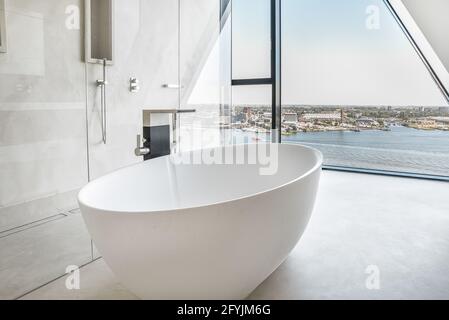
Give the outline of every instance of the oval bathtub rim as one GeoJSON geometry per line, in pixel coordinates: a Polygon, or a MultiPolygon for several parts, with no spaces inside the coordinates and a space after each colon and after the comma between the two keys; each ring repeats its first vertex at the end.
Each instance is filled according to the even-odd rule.
{"type": "MultiPolygon", "coordinates": [[[[253,193],[247,195],[226,200],[209,203],[196,206],[189,206],[167,209],[141,211],[105,209],[92,206],[87,204],[81,200],[81,194],[85,188],[86,188],[90,185],[100,183],[103,178],[107,176],[135,166],[144,164],[147,162],[142,162],[126,166],[113,171],[103,176],[91,181],[81,188],[77,196],[77,200],[79,204],[89,209],[104,213],[113,214],[135,214],[139,215],[146,214],[163,214],[174,213],[179,214],[180,212],[195,209],[204,208],[226,204],[227,203],[239,201],[252,198],[284,188],[300,180],[304,179],[319,169],[321,169],[323,164],[323,154],[317,149],[306,145],[289,143],[280,143],[284,145],[299,147],[310,150],[317,156],[317,161],[314,166],[303,174],[285,183],[275,187],[270,188],[266,190],[253,193]]],[[[187,153],[203,151],[208,151],[220,148],[225,148],[229,146],[222,146],[220,147],[214,147],[202,149],[198,149],[187,151],[187,153]]],[[[249,144],[236,144],[233,147],[245,146],[249,144]]],[[[167,155],[160,158],[166,158],[172,155],[167,155]]],[[[275,143],[263,143],[266,145],[270,145],[275,143]]]]}

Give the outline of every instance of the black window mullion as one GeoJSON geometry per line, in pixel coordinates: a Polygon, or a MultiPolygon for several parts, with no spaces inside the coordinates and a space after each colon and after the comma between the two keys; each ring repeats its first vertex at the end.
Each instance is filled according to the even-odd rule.
{"type": "Polygon", "coordinates": [[[235,86],[254,85],[269,85],[273,84],[273,79],[271,78],[264,78],[260,79],[236,79],[232,80],[232,85],[235,86]]]}
{"type": "Polygon", "coordinates": [[[278,30],[277,23],[281,23],[277,19],[278,6],[280,6],[279,0],[271,0],[270,24],[271,26],[270,30],[271,46],[270,50],[271,60],[270,59],[271,67],[271,78],[238,79],[232,79],[231,84],[232,86],[255,85],[272,85],[272,130],[279,129],[279,141],[280,139],[280,129],[281,131],[280,122],[280,83],[279,70],[277,70],[278,50],[277,36],[278,30]]]}
{"type": "Polygon", "coordinates": [[[271,23],[270,21],[271,27],[271,72],[272,94],[272,130],[276,130],[277,124],[277,112],[276,108],[277,102],[277,93],[276,60],[277,59],[276,52],[276,0],[271,0],[271,23]]]}

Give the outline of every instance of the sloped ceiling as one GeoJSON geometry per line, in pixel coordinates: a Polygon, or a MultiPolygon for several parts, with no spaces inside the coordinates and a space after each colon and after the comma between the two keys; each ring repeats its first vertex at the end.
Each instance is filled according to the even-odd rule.
{"type": "Polygon", "coordinates": [[[444,65],[447,71],[449,71],[449,0],[401,0],[429,42],[444,65]]]}

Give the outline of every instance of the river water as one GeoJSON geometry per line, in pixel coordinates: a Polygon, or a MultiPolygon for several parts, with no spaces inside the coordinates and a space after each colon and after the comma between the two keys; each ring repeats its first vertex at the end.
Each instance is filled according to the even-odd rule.
{"type": "MultiPolygon", "coordinates": [[[[429,131],[419,130],[403,127],[392,127],[390,131],[369,130],[358,132],[315,132],[305,133],[301,132],[290,136],[283,136],[283,142],[292,143],[299,143],[317,148],[322,152],[327,165],[372,169],[436,175],[449,176],[449,132],[441,131],[429,131]]],[[[235,132],[237,137],[256,138],[256,134],[241,131],[235,132]]],[[[266,140],[267,135],[259,135],[258,139],[266,140]]]]}

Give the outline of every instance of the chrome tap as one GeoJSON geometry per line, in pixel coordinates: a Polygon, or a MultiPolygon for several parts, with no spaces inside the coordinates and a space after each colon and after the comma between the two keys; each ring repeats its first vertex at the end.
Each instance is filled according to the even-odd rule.
{"type": "Polygon", "coordinates": [[[142,147],[141,144],[141,135],[137,135],[137,145],[135,149],[134,150],[135,155],[138,156],[144,156],[149,154],[150,152],[150,148],[144,147],[143,145],[145,142],[144,138],[143,140],[142,138],[142,147]]]}

